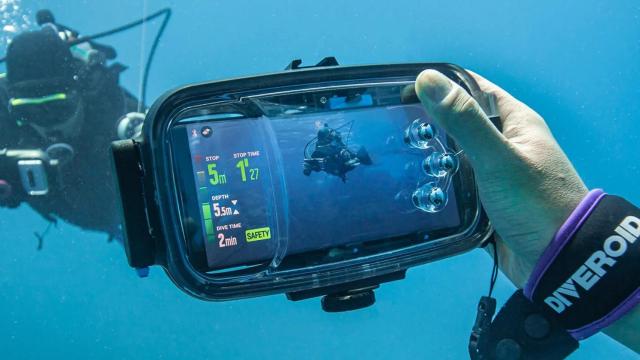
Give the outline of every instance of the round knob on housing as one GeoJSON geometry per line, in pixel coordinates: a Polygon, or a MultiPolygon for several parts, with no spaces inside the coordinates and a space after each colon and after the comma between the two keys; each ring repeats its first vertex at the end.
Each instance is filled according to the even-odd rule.
{"type": "Polygon", "coordinates": [[[428,148],[428,142],[433,139],[436,135],[435,129],[432,125],[425,122],[418,118],[412,122],[410,126],[405,130],[404,138],[404,142],[410,146],[415,148],[424,149],[428,148]]]}
{"type": "Polygon", "coordinates": [[[449,153],[444,153],[434,152],[424,160],[422,165],[423,169],[427,175],[438,177],[442,177],[456,172],[459,164],[458,159],[454,155],[449,153]]]}
{"type": "Polygon", "coordinates": [[[412,195],[412,202],[417,208],[426,212],[433,213],[438,212],[446,206],[448,200],[447,195],[441,188],[434,183],[428,183],[417,189],[412,195]]]}

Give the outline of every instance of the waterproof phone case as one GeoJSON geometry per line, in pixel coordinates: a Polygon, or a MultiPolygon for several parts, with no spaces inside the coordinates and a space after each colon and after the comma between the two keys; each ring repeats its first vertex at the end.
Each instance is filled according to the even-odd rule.
{"type": "MultiPolygon", "coordinates": [[[[403,278],[406,268],[461,253],[479,246],[493,231],[480,205],[472,169],[458,145],[425,113],[413,90],[416,76],[427,67],[439,70],[468,91],[494,120],[493,98],[481,92],[472,78],[462,68],[447,64],[411,64],[344,67],[324,66],[302,68],[295,62],[282,73],[192,85],[168,93],[154,104],[145,121],[141,139],[114,142],[114,156],[125,214],[126,247],[130,265],[137,268],[161,264],[177,286],[196,297],[215,301],[284,292],[293,300],[328,294],[340,294],[357,307],[357,302],[371,302],[372,296],[357,297],[384,282],[403,278]]],[[[326,300],[326,308],[341,309],[339,296],[326,300]]],[[[319,65],[334,65],[329,58],[319,65]]]]}

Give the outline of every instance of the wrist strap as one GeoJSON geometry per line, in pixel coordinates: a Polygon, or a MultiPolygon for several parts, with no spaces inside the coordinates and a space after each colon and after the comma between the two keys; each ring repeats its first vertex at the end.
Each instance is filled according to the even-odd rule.
{"type": "Polygon", "coordinates": [[[605,194],[602,190],[598,189],[590,192],[572,213],[556,234],[536,265],[524,289],[524,295],[550,316],[555,317],[573,337],[579,340],[589,337],[620,318],[640,302],[640,240],[640,209],[620,197],[605,194]]]}

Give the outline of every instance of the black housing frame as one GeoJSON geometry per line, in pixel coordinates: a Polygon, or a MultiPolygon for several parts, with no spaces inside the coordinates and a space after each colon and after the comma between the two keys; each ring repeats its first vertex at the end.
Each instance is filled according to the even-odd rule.
{"type": "Polygon", "coordinates": [[[300,269],[277,272],[277,278],[268,273],[253,279],[241,279],[234,283],[219,281],[199,271],[190,263],[181,225],[172,162],[169,131],[172,119],[183,110],[200,104],[234,99],[225,98],[225,94],[233,93],[239,98],[246,94],[267,93],[272,89],[324,83],[416,76],[426,68],[438,70],[465,88],[477,101],[494,122],[499,122],[496,116],[493,98],[481,92],[475,80],[463,69],[455,65],[443,63],[427,63],[355,66],[344,67],[325,60],[316,67],[301,68],[294,60],[285,72],[191,85],[166,93],[155,102],[147,115],[141,139],[117,141],[113,145],[114,163],[121,195],[125,232],[125,248],[130,266],[140,269],[152,265],[161,265],[177,287],[195,297],[205,300],[226,300],[286,292],[291,300],[295,300],[327,294],[339,294],[347,299],[354,298],[366,306],[369,302],[353,296],[359,290],[370,291],[381,283],[402,278],[409,267],[462,253],[484,244],[494,232],[478,200],[477,220],[472,232],[463,236],[454,243],[419,251],[398,251],[392,256],[378,256],[371,265],[371,271],[359,271],[354,277],[353,270],[361,265],[349,261],[321,272],[316,269],[300,269]]]}

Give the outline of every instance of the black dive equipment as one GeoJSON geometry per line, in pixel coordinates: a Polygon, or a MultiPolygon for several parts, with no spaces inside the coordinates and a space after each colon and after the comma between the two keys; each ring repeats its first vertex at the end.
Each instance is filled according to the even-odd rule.
{"type": "Polygon", "coordinates": [[[206,300],[226,300],[285,292],[291,301],[325,295],[321,304],[326,311],[345,311],[373,304],[373,290],[384,282],[401,279],[409,267],[468,251],[481,245],[493,231],[480,205],[472,170],[456,143],[432,122],[421,106],[413,89],[416,76],[426,68],[439,70],[468,91],[495,121],[495,98],[481,92],[473,77],[456,65],[435,63],[339,67],[335,58],[326,58],[316,66],[302,67],[298,59],[280,73],[190,85],[168,93],[155,102],[145,119],[141,137],[114,142],[112,147],[121,198],[125,229],[125,248],[130,265],[145,274],[149,266],[160,265],[179,288],[195,297],[206,300]]]}
{"type": "MultiPolygon", "coordinates": [[[[56,21],[51,11],[45,9],[37,11],[36,20],[38,25],[57,34],[78,60],[63,56],[56,61],[68,63],[70,70],[74,71],[79,83],[72,86],[67,83],[53,84],[47,79],[24,81],[29,86],[9,86],[10,98],[7,103],[10,116],[18,126],[35,125],[48,129],[79,115],[79,101],[82,91],[91,91],[91,85],[84,85],[92,81],[88,80],[95,67],[105,67],[105,61],[115,59],[116,51],[110,46],[95,42],[95,40],[124,31],[161,17],[162,21],[153,42],[143,71],[141,96],[138,103],[138,112],[126,114],[118,123],[116,131],[119,138],[132,137],[139,133],[142,121],[149,73],[157,46],[171,16],[171,9],[165,8],[135,21],[107,31],[87,36],[80,36],[77,31],[56,21]],[[70,66],[79,62],[81,66],[70,66]]],[[[62,183],[61,167],[72,160],[76,153],[69,144],[58,142],[49,145],[45,149],[0,149],[0,160],[3,169],[10,169],[0,177],[0,206],[17,207],[26,197],[47,195],[50,188],[54,188],[62,183]]],[[[122,71],[124,65],[116,64],[109,68],[116,72],[122,71]]],[[[15,64],[24,63],[24,59],[16,59],[15,64]]],[[[8,59],[4,57],[0,62],[4,62],[8,59]]],[[[30,69],[21,69],[23,73],[30,69]]]]}
{"type": "Polygon", "coordinates": [[[507,360],[514,359],[563,359],[578,348],[578,341],[587,338],[613,323],[627,313],[640,302],[640,281],[636,275],[640,261],[640,209],[620,197],[605,194],[602,190],[596,189],[588,194],[559,229],[536,265],[524,289],[513,294],[494,319],[495,299],[483,296],[478,307],[478,315],[471,336],[469,348],[471,358],[476,360],[495,359],[507,360]]]}
{"type": "MultiPolygon", "coordinates": [[[[55,18],[51,11],[46,9],[39,10],[36,14],[36,21],[39,26],[43,27],[51,25],[55,30],[59,31],[60,35],[67,43],[69,47],[74,47],[85,43],[91,45],[89,46],[97,51],[93,52],[98,55],[96,59],[88,59],[90,63],[95,61],[100,62],[107,60],[112,60],[116,58],[117,53],[113,47],[95,42],[95,40],[122,32],[156,19],[162,17],[162,20],[152,44],[143,72],[140,100],[138,112],[142,112],[144,108],[149,73],[158,44],[171,17],[172,12],[170,8],[164,8],[137,20],[112,29],[91,35],[84,36],[80,36],[79,32],[63,24],[56,22],[55,18]]],[[[5,57],[0,58],[0,63],[7,61],[5,57]]]]}
{"type": "Polygon", "coordinates": [[[36,149],[29,150],[15,149],[0,149],[0,167],[8,169],[0,180],[0,203],[2,206],[13,207],[18,206],[23,198],[27,196],[43,196],[48,194],[50,186],[56,186],[60,181],[60,167],[64,161],[60,159],[50,156],[47,152],[36,149]]]}

